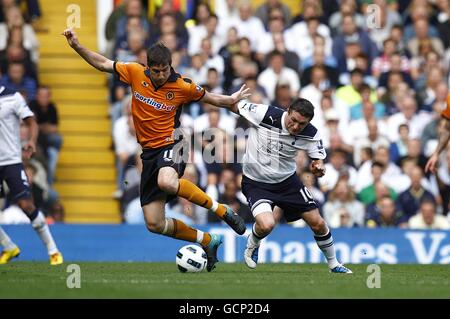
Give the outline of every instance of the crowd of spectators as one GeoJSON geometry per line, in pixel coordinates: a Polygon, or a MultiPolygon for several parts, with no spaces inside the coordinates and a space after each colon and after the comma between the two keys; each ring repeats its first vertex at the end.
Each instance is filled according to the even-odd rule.
{"type": "MultiPolygon", "coordinates": [[[[56,105],[51,101],[51,89],[39,83],[38,65],[39,61],[39,44],[36,34],[37,24],[41,14],[38,0],[17,1],[13,0],[1,0],[0,5],[0,87],[4,86],[21,93],[34,113],[39,127],[38,149],[34,157],[29,160],[24,159],[24,165],[36,206],[47,216],[49,222],[63,221],[63,208],[53,187],[58,156],[62,143],[62,138],[58,131],[58,114],[56,105]]],[[[0,207],[3,211],[0,215],[0,222],[5,223],[14,223],[29,222],[29,220],[18,207],[13,204],[8,195],[0,207]]],[[[22,125],[21,130],[21,139],[24,145],[29,138],[28,126],[22,125]]]]}
{"type": "MultiPolygon", "coordinates": [[[[106,27],[109,55],[114,60],[133,61],[145,64],[147,47],[160,40],[172,50],[173,69],[213,92],[231,94],[244,83],[252,90],[251,102],[270,104],[286,109],[293,99],[300,96],[311,101],[316,109],[312,122],[323,135],[323,142],[327,152],[326,175],[318,180],[308,171],[309,161],[305,152],[299,152],[297,158],[297,172],[320,206],[321,213],[332,227],[394,227],[449,228],[450,194],[450,147],[442,153],[437,174],[424,174],[425,162],[436,146],[443,121],[439,114],[446,106],[449,82],[450,48],[450,4],[448,0],[328,0],[303,0],[297,16],[280,0],[267,0],[254,9],[249,1],[221,0],[198,3],[191,17],[183,13],[169,0],[165,0],[150,18],[141,0],[127,0],[117,7],[108,20],[106,27]]],[[[221,109],[198,102],[184,106],[181,121],[186,139],[191,142],[190,160],[184,177],[194,181],[216,200],[230,205],[249,222],[253,219],[240,188],[242,173],[239,161],[245,149],[245,130],[249,125],[240,118],[221,109]],[[212,149],[221,161],[211,163],[205,160],[204,154],[212,149]]],[[[143,222],[138,201],[139,170],[139,148],[135,140],[130,109],[129,88],[112,77],[110,86],[114,141],[119,171],[117,186],[125,222],[143,222]]],[[[167,212],[196,224],[218,221],[213,215],[181,199],[167,205],[167,212]]],[[[279,222],[285,222],[281,214],[279,222]]]]}

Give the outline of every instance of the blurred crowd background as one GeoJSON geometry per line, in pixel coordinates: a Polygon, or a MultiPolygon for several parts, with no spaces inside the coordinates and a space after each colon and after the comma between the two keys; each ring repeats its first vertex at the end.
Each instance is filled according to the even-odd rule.
{"type": "MultiPolygon", "coordinates": [[[[118,1],[106,24],[107,52],[100,52],[113,60],[146,64],[146,48],[160,40],[172,51],[172,65],[175,70],[212,92],[232,94],[244,83],[252,90],[250,102],[269,104],[286,109],[295,97],[307,98],[315,107],[315,116],[312,122],[322,134],[327,154],[325,176],[317,180],[309,170],[309,159],[303,151],[296,158],[298,175],[314,196],[323,215],[331,227],[396,227],[450,229],[450,147],[442,153],[437,174],[424,174],[425,163],[438,143],[438,135],[444,123],[439,113],[445,109],[449,85],[450,43],[450,0],[351,0],[253,1],[226,0],[194,1],[161,0],[156,1],[124,0],[118,1]],[[298,14],[293,14],[292,5],[296,6],[298,14]]],[[[2,0],[0,15],[0,85],[12,87],[23,93],[36,115],[40,126],[39,153],[26,166],[36,201],[52,220],[62,221],[63,209],[52,187],[58,156],[63,140],[58,131],[58,109],[51,100],[51,89],[39,85],[36,65],[39,59],[37,39],[39,11],[38,1],[2,0]],[[27,2],[26,11],[20,2],[27,2]]],[[[198,185],[217,201],[228,204],[249,223],[253,218],[240,188],[242,173],[240,158],[245,149],[245,134],[235,134],[249,128],[246,121],[227,111],[201,102],[184,105],[181,122],[184,135],[191,143],[191,159],[184,176],[198,185]],[[212,151],[221,160],[212,164],[203,160],[202,154],[212,151]]],[[[140,164],[140,148],[136,141],[131,112],[131,89],[112,75],[109,80],[111,129],[117,166],[117,190],[111,197],[120,201],[123,223],[144,223],[139,200],[140,164]]],[[[213,214],[182,199],[167,204],[167,215],[177,217],[190,224],[220,222],[213,214]]],[[[279,222],[285,223],[283,216],[276,216],[279,222]]],[[[301,221],[291,226],[304,227],[301,221]]]]}

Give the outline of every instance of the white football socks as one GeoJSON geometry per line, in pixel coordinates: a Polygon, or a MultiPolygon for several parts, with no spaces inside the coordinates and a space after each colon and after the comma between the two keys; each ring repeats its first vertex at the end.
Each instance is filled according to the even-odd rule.
{"type": "Polygon", "coordinates": [[[330,231],[328,229],[328,232],[324,235],[315,235],[314,237],[317,243],[317,244],[325,256],[327,260],[329,268],[332,269],[339,265],[341,265],[340,264],[336,258],[335,250],[333,240],[333,238],[330,231]]]}
{"type": "Polygon", "coordinates": [[[38,214],[35,219],[30,222],[32,226],[46,246],[48,251],[49,256],[58,252],[55,242],[50,232],[50,230],[46,222],[44,215],[39,211],[38,214]]]}
{"type": "Polygon", "coordinates": [[[18,248],[2,228],[0,226],[0,245],[4,247],[2,248],[5,250],[14,250],[12,249],[18,248]]]}

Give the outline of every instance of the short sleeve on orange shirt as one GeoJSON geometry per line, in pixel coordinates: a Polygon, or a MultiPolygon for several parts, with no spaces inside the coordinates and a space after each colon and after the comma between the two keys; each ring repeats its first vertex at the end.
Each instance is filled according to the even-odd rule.
{"type": "Polygon", "coordinates": [[[190,82],[189,87],[189,89],[191,100],[196,101],[200,101],[198,100],[202,99],[205,94],[206,93],[204,88],[197,84],[193,82],[188,78],[184,78],[184,81],[189,82],[190,82]]]}
{"type": "Polygon", "coordinates": [[[117,74],[118,74],[120,81],[125,82],[123,83],[131,84],[132,80],[132,75],[134,70],[138,69],[138,70],[142,68],[138,63],[130,63],[118,62],[114,62],[114,69],[117,74]]]}

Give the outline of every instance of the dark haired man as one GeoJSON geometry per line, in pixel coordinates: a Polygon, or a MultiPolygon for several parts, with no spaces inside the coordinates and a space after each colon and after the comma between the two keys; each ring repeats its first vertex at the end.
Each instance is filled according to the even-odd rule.
{"type": "Polygon", "coordinates": [[[255,218],[255,223],[247,242],[247,247],[244,254],[244,259],[248,267],[254,269],[257,265],[260,241],[270,233],[275,225],[274,212],[275,206],[283,210],[287,221],[292,222],[303,218],[313,231],[315,240],[327,259],[330,271],[334,273],[353,273],[337,261],[331,233],[326,223],[319,213],[317,205],[308,189],[302,183],[296,173],[296,166],[295,157],[298,150],[304,150],[312,160],[311,170],[315,176],[322,177],[325,173],[323,160],[327,156],[317,129],[310,122],[314,116],[314,106],[306,99],[298,98],[289,106],[288,111],[271,106],[260,104],[254,104],[242,101],[232,106],[232,111],[246,118],[252,125],[249,135],[246,152],[243,158],[243,169],[242,190],[248,201],[249,206],[255,218]]]}
{"type": "Polygon", "coordinates": [[[240,216],[234,213],[230,207],[217,203],[193,183],[185,179],[179,179],[183,174],[186,164],[183,160],[177,160],[180,152],[181,139],[175,138],[176,130],[180,125],[180,117],[183,104],[193,101],[200,101],[218,106],[231,105],[249,96],[249,90],[244,86],[237,92],[229,96],[208,92],[188,78],[186,78],[175,72],[171,65],[172,61],[170,50],[161,43],[154,44],[147,51],[147,66],[136,63],[124,63],[111,61],[105,57],[86,48],[79,43],[76,33],[70,29],[66,29],[63,33],[69,44],[81,57],[98,70],[118,75],[121,81],[130,85],[132,90],[132,112],[137,138],[143,149],[141,157],[143,165],[141,179],[140,198],[148,230],[154,233],[201,244],[208,255],[207,270],[211,271],[215,266],[217,249],[222,241],[220,236],[203,232],[188,226],[179,220],[165,217],[165,203],[178,195],[196,204],[215,212],[218,217],[223,220],[236,232],[242,235],[246,230],[244,221],[240,216]]]}

